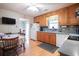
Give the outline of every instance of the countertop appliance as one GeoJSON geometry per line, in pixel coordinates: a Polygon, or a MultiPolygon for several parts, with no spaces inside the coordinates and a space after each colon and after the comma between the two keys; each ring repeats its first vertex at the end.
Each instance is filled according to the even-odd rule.
{"type": "Polygon", "coordinates": [[[44,31],[48,30],[48,26],[40,26],[40,31],[44,31]]]}
{"type": "Polygon", "coordinates": [[[79,34],[79,26],[76,26],[76,34],[79,34]]]}
{"type": "Polygon", "coordinates": [[[40,31],[40,27],[39,24],[35,23],[33,23],[31,27],[31,39],[36,40],[37,40],[37,31],[40,31]]]}
{"type": "Polygon", "coordinates": [[[66,55],[73,56],[79,56],[79,41],[70,40],[66,40],[63,45],[59,48],[59,52],[66,55]]]}
{"type": "Polygon", "coordinates": [[[66,55],[73,56],[79,56],[79,35],[70,35],[68,38],[59,49],[59,52],[66,55]]]}

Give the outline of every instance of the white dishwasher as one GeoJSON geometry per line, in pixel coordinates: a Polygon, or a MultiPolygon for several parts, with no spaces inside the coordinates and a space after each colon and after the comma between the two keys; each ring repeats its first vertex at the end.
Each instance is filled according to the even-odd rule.
{"type": "Polygon", "coordinates": [[[61,47],[65,41],[65,39],[66,41],[69,36],[68,34],[57,33],[56,36],[56,45],[57,47],[61,47]]]}

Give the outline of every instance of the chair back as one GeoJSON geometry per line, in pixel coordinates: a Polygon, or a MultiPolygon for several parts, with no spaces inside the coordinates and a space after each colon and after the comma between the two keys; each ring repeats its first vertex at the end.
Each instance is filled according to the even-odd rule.
{"type": "Polygon", "coordinates": [[[2,47],[4,49],[8,49],[18,47],[18,37],[14,38],[6,39],[0,39],[1,43],[2,42],[0,47],[2,47]]]}

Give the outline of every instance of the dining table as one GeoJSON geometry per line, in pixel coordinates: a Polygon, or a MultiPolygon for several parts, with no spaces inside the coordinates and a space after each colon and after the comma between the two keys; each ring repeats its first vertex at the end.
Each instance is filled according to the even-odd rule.
{"type": "MultiPolygon", "coordinates": [[[[0,37],[0,55],[3,54],[4,51],[3,50],[5,46],[4,44],[5,40],[9,40],[7,41],[12,40],[18,38],[20,36],[17,34],[6,34],[1,36],[0,37]]],[[[10,44],[6,41],[7,42],[6,46],[10,44]]]]}

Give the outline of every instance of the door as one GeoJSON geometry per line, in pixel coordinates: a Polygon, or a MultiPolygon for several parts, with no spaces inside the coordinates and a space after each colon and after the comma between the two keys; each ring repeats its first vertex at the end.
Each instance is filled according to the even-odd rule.
{"type": "Polygon", "coordinates": [[[21,32],[25,34],[26,35],[22,35],[23,37],[23,41],[22,39],[23,43],[28,44],[29,43],[30,35],[30,25],[29,21],[25,21],[27,20],[25,19],[20,18],[20,26],[21,32]]]}

